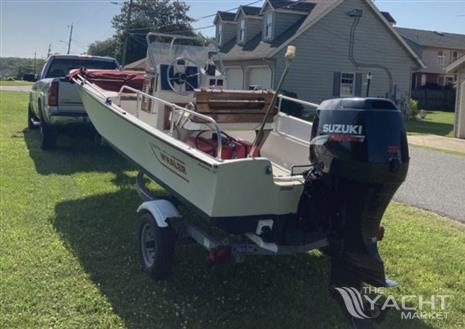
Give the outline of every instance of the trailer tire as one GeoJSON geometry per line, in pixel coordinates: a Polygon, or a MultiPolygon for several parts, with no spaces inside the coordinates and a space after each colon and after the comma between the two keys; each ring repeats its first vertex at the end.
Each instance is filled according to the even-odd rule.
{"type": "Polygon", "coordinates": [[[169,227],[158,227],[154,218],[149,212],[143,211],[140,216],[139,243],[139,256],[143,271],[147,273],[155,280],[160,280],[168,278],[172,274],[172,270],[174,261],[175,245],[175,232],[169,227]]]}

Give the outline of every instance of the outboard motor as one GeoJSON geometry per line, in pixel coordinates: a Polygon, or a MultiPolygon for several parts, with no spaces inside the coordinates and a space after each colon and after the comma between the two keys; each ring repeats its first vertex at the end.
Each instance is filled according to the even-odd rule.
{"type": "Polygon", "coordinates": [[[383,230],[380,223],[385,210],[397,189],[406,178],[409,160],[407,139],[402,114],[390,100],[374,98],[345,98],[324,101],[317,110],[317,116],[312,129],[310,151],[310,160],[314,168],[307,176],[307,181],[300,201],[299,212],[301,220],[319,227],[323,227],[328,234],[330,245],[327,251],[332,257],[332,284],[337,286],[346,285],[356,286],[364,282],[377,286],[387,286],[384,267],[377,248],[377,241],[382,238],[383,230]]]}

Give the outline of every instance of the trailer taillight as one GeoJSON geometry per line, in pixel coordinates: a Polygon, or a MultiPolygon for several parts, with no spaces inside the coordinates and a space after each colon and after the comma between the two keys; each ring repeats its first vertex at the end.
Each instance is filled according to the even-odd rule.
{"type": "Polygon", "coordinates": [[[51,106],[58,106],[58,81],[53,81],[48,89],[48,105],[51,106]]]}
{"type": "Polygon", "coordinates": [[[231,260],[232,258],[232,252],[231,247],[227,245],[223,245],[209,251],[208,256],[208,260],[209,262],[218,264],[219,263],[225,263],[231,260]]]}

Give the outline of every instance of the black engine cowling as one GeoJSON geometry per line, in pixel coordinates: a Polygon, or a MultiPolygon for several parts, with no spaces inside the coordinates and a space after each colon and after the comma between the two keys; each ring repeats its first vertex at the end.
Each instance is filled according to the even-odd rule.
{"type": "Polygon", "coordinates": [[[402,114],[390,100],[373,98],[346,98],[324,101],[317,110],[317,117],[313,124],[310,149],[310,160],[315,168],[307,177],[307,182],[299,207],[300,217],[311,222],[317,220],[320,227],[325,225],[330,243],[330,251],[333,257],[333,269],[332,279],[340,284],[349,284],[353,282],[364,281],[377,286],[385,286],[384,266],[377,249],[377,241],[381,219],[387,206],[400,185],[405,179],[407,173],[409,160],[407,139],[402,114]],[[323,203],[322,196],[326,199],[323,203]]]}

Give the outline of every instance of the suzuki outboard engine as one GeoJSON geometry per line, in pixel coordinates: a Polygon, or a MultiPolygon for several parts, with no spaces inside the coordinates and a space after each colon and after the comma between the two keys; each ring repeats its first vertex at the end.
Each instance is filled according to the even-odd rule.
{"type": "Polygon", "coordinates": [[[377,242],[383,232],[380,222],[387,206],[398,188],[406,177],[409,160],[408,147],[402,114],[390,100],[374,98],[343,98],[324,101],[317,110],[317,117],[313,124],[310,149],[310,160],[314,168],[307,176],[305,188],[299,207],[299,214],[301,219],[319,227],[324,227],[330,243],[328,252],[332,257],[332,285],[359,285],[362,281],[377,286],[386,286],[384,266],[377,249],[377,242]]]}

